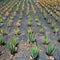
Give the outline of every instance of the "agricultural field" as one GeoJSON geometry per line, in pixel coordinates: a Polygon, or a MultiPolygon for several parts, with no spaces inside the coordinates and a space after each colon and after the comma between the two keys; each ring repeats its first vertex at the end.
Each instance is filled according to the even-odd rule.
{"type": "Polygon", "coordinates": [[[1,0],[0,3],[0,60],[60,60],[60,0],[1,0]]]}

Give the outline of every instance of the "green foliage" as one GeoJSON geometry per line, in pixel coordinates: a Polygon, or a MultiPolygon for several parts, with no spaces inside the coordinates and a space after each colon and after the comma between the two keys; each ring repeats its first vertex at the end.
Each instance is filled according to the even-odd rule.
{"type": "Polygon", "coordinates": [[[0,35],[0,45],[2,45],[3,41],[3,39],[0,35]]]}
{"type": "Polygon", "coordinates": [[[48,44],[47,53],[47,54],[51,56],[52,55],[54,54],[55,49],[55,45],[53,44],[49,45],[48,44]]]}
{"type": "Polygon", "coordinates": [[[57,15],[55,19],[57,22],[59,18],[58,17],[57,15]]]}
{"type": "Polygon", "coordinates": [[[28,34],[34,33],[33,32],[32,28],[29,28],[28,30],[28,34]]]}
{"type": "Polygon", "coordinates": [[[28,24],[28,26],[31,26],[31,22],[32,23],[29,19],[28,24]]]}
{"type": "Polygon", "coordinates": [[[35,21],[38,22],[39,21],[38,18],[35,18],[35,21]]]}
{"type": "Polygon", "coordinates": [[[47,17],[47,15],[44,11],[44,13],[43,15],[45,20],[47,17]]]}
{"type": "Polygon", "coordinates": [[[43,13],[43,9],[41,8],[40,12],[43,13]]]}
{"type": "Polygon", "coordinates": [[[15,47],[17,46],[18,42],[16,38],[17,37],[13,37],[13,38],[7,45],[7,46],[9,50],[12,54],[15,52],[15,47]]]}
{"type": "Polygon", "coordinates": [[[44,42],[44,44],[48,44],[49,43],[49,39],[47,34],[44,38],[43,44],[44,42]]]}
{"type": "Polygon", "coordinates": [[[52,23],[51,22],[51,19],[48,19],[48,24],[52,23]]]}
{"type": "Polygon", "coordinates": [[[50,11],[50,15],[53,16],[53,13],[51,12],[50,11]]]}
{"type": "Polygon", "coordinates": [[[14,46],[16,46],[18,43],[16,36],[15,38],[14,36],[12,41],[11,41],[14,46]]]}
{"type": "Polygon", "coordinates": [[[3,27],[0,31],[3,35],[6,35],[7,33],[5,29],[3,27]]]}
{"type": "Polygon", "coordinates": [[[41,22],[37,22],[37,26],[41,26],[41,22]]]}
{"type": "Polygon", "coordinates": [[[59,29],[57,28],[59,27],[55,27],[54,30],[55,33],[57,33],[59,29]]]}
{"type": "Polygon", "coordinates": [[[30,35],[29,33],[29,40],[30,42],[34,42],[34,36],[32,32],[30,35]]]}
{"type": "Polygon", "coordinates": [[[60,34],[58,37],[58,42],[60,42],[60,34]]]}
{"type": "Polygon", "coordinates": [[[56,25],[53,21],[52,23],[52,27],[53,29],[56,25]]]}
{"type": "Polygon", "coordinates": [[[14,33],[17,35],[18,34],[19,35],[20,34],[20,30],[18,29],[14,29],[14,33]]]}
{"type": "Polygon", "coordinates": [[[44,29],[42,28],[38,31],[40,31],[40,33],[44,33],[44,29]]]}
{"type": "Polygon", "coordinates": [[[0,23],[3,23],[3,21],[1,17],[0,19],[0,23]]]}
{"type": "Polygon", "coordinates": [[[36,45],[32,46],[32,47],[30,51],[30,55],[33,57],[31,58],[36,58],[38,55],[38,49],[36,45]]]}
{"type": "Polygon", "coordinates": [[[10,52],[10,53],[14,53],[15,49],[15,47],[13,43],[11,42],[9,42],[8,45],[7,45],[10,52]]]}

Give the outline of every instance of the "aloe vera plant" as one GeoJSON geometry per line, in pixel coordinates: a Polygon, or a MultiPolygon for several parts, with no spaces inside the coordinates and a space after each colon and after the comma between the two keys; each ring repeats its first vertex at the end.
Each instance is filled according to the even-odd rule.
{"type": "Polygon", "coordinates": [[[34,42],[34,36],[32,32],[30,35],[29,33],[29,40],[30,42],[34,42]]]}
{"type": "Polygon", "coordinates": [[[20,30],[18,29],[14,29],[14,33],[17,35],[21,34],[20,33],[20,30]]]}
{"type": "Polygon", "coordinates": [[[11,42],[9,42],[8,45],[7,45],[10,52],[12,55],[15,51],[15,47],[13,43],[11,42]]]}
{"type": "Polygon", "coordinates": [[[31,21],[29,20],[28,22],[28,26],[31,26],[31,21]]]}
{"type": "Polygon", "coordinates": [[[58,42],[60,42],[60,34],[58,37],[58,42]]]}
{"type": "Polygon", "coordinates": [[[53,22],[52,23],[52,28],[54,28],[56,24],[53,22]]]}
{"type": "Polygon", "coordinates": [[[49,39],[47,34],[44,38],[43,44],[44,42],[44,44],[48,44],[49,43],[49,39]]]}
{"type": "Polygon", "coordinates": [[[51,12],[50,11],[50,15],[53,16],[53,13],[51,12]]]}
{"type": "Polygon", "coordinates": [[[56,16],[55,20],[58,21],[58,16],[56,16]]]}
{"type": "Polygon", "coordinates": [[[4,44],[2,43],[4,42],[2,37],[0,35],[0,45],[4,44]]]}
{"type": "Polygon", "coordinates": [[[34,47],[33,45],[30,51],[30,54],[33,59],[37,58],[38,56],[38,48],[35,44],[34,47]]]}
{"type": "Polygon", "coordinates": [[[47,55],[52,56],[54,54],[55,50],[55,45],[54,44],[50,44],[49,46],[48,44],[47,53],[46,51],[47,55]]]}
{"type": "Polygon", "coordinates": [[[18,42],[17,38],[15,37],[13,37],[12,44],[15,46],[17,46],[18,42]]]}
{"type": "Polygon", "coordinates": [[[0,19],[0,23],[3,23],[3,19],[1,17],[0,19]]]}
{"type": "Polygon", "coordinates": [[[47,15],[44,11],[43,17],[44,15],[44,19],[46,19],[47,15]]]}
{"type": "Polygon", "coordinates": [[[5,29],[3,27],[0,31],[3,35],[6,35],[7,33],[5,29]]]}
{"type": "Polygon", "coordinates": [[[48,24],[52,23],[51,22],[51,19],[48,19],[48,24]]]}
{"type": "Polygon", "coordinates": [[[44,33],[44,29],[42,28],[38,31],[40,31],[40,33],[44,33]]]}
{"type": "Polygon", "coordinates": [[[57,28],[59,27],[55,27],[54,29],[54,33],[57,33],[59,29],[57,28]]]}
{"type": "Polygon", "coordinates": [[[33,33],[33,32],[32,28],[29,28],[28,31],[29,34],[33,33]]]}

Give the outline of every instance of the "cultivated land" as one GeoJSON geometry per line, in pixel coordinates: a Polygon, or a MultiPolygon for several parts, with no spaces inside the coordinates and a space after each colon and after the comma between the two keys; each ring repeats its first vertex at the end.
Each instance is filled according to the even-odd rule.
{"type": "Polygon", "coordinates": [[[58,0],[53,0],[55,1],[50,0],[46,1],[48,0],[12,0],[8,1],[10,0],[6,0],[4,1],[0,1],[0,60],[60,60],[60,1],[58,0]]]}

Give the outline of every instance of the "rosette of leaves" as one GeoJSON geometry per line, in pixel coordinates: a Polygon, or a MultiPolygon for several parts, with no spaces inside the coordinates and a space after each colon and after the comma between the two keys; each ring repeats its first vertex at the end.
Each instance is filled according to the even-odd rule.
{"type": "Polygon", "coordinates": [[[19,35],[20,34],[20,30],[18,29],[14,29],[14,31],[15,35],[19,35]]]}
{"type": "Polygon", "coordinates": [[[1,17],[0,19],[0,23],[3,23],[3,19],[1,17]]]}
{"type": "Polygon", "coordinates": [[[2,37],[0,35],[0,44],[1,46],[4,42],[2,37]]]}
{"type": "Polygon", "coordinates": [[[51,12],[50,11],[50,15],[53,16],[53,13],[51,12]]]}
{"type": "Polygon", "coordinates": [[[3,35],[6,35],[7,33],[5,29],[3,27],[0,31],[3,35]]]}
{"type": "Polygon", "coordinates": [[[28,26],[31,26],[31,20],[28,21],[28,26]]]}
{"type": "Polygon", "coordinates": [[[43,13],[43,9],[41,8],[40,12],[43,13]]]}
{"type": "Polygon", "coordinates": [[[55,27],[54,29],[54,33],[57,33],[59,29],[57,28],[59,27],[55,27]]]}
{"type": "Polygon", "coordinates": [[[59,19],[57,15],[55,19],[57,22],[59,19]]]}
{"type": "Polygon", "coordinates": [[[15,38],[17,37],[13,37],[12,41],[10,41],[7,45],[8,48],[11,54],[15,54],[17,50],[14,48],[17,47],[18,43],[17,39],[15,38]]]}
{"type": "Polygon", "coordinates": [[[38,52],[39,54],[38,49],[39,48],[35,45],[33,45],[30,51],[30,54],[33,59],[34,59],[38,57],[38,52]]]}
{"type": "Polygon", "coordinates": [[[37,22],[37,24],[36,22],[37,26],[41,26],[41,22],[37,22]]]}
{"type": "Polygon", "coordinates": [[[41,27],[39,31],[41,32],[39,33],[44,33],[44,29],[42,28],[41,27]]]}
{"type": "Polygon", "coordinates": [[[51,25],[53,29],[54,28],[55,28],[56,25],[53,21],[51,25]]]}
{"type": "Polygon", "coordinates": [[[29,28],[28,31],[29,34],[33,33],[33,32],[32,28],[29,28]]]}
{"type": "Polygon", "coordinates": [[[38,22],[39,22],[38,18],[35,18],[35,21],[38,22]]]}
{"type": "Polygon", "coordinates": [[[13,43],[11,42],[9,42],[7,46],[11,54],[13,54],[15,51],[15,47],[13,43]]]}
{"type": "Polygon", "coordinates": [[[49,38],[47,34],[44,38],[43,43],[44,44],[48,44],[49,42],[49,38]]]}
{"type": "Polygon", "coordinates": [[[47,15],[44,11],[44,13],[43,15],[45,20],[47,17],[47,15]]]}
{"type": "Polygon", "coordinates": [[[16,47],[18,45],[18,41],[16,37],[13,37],[12,41],[11,41],[14,46],[16,47]]]}
{"type": "Polygon", "coordinates": [[[50,11],[50,10],[47,10],[49,15],[50,11]]]}
{"type": "Polygon", "coordinates": [[[34,42],[34,37],[33,33],[30,33],[29,36],[29,42],[34,42]]]}
{"type": "Polygon", "coordinates": [[[48,19],[48,24],[52,23],[51,22],[51,19],[48,19]]]}
{"type": "Polygon", "coordinates": [[[52,56],[54,54],[55,50],[55,45],[54,44],[50,44],[49,46],[48,44],[47,53],[46,51],[47,55],[52,56]]]}
{"type": "Polygon", "coordinates": [[[58,42],[60,42],[60,34],[58,37],[58,42]]]}

